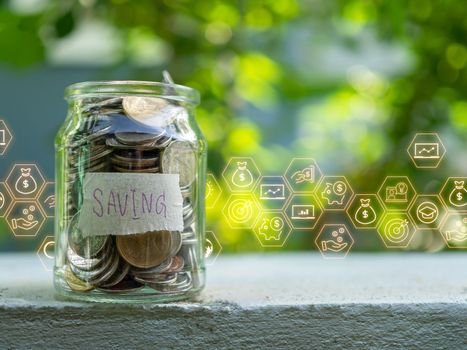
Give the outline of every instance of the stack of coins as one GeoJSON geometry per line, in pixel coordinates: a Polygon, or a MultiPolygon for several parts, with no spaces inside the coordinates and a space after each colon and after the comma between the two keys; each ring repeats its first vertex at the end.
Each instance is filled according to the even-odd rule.
{"type": "Polygon", "coordinates": [[[67,265],[64,275],[70,289],[80,291],[97,290],[109,293],[126,293],[136,291],[146,286],[160,293],[180,293],[201,286],[198,254],[201,254],[196,216],[197,206],[194,189],[197,170],[196,135],[189,125],[187,110],[176,103],[169,103],[166,99],[150,97],[127,96],[122,98],[112,98],[105,100],[93,100],[82,109],[89,118],[77,135],[79,139],[71,142],[67,154],[67,192],[68,196],[67,213],[69,218],[68,235],[67,265]],[[79,210],[82,203],[82,187],[84,175],[89,172],[151,173],[179,174],[181,192],[183,199],[183,214],[184,230],[180,232],[158,231],[127,235],[102,236],[98,234],[84,238],[76,224],[80,214],[79,210]]]}

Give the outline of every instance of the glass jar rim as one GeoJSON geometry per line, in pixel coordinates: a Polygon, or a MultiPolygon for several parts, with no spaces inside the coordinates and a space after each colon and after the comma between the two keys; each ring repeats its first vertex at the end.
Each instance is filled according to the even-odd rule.
{"type": "Polygon", "coordinates": [[[198,91],[192,88],[186,86],[175,84],[170,84],[159,82],[145,81],[123,80],[112,80],[108,81],[93,81],[81,82],[70,85],[65,90],[65,100],[72,101],[86,97],[96,97],[122,95],[123,96],[135,96],[158,97],[184,102],[193,105],[198,105],[200,101],[200,96],[198,91]]]}

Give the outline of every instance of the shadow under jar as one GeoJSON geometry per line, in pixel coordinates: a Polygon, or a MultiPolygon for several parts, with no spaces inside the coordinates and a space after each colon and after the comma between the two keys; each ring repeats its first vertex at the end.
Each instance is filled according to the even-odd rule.
{"type": "Polygon", "coordinates": [[[199,101],[198,92],[190,88],[170,83],[127,81],[79,82],[67,88],[65,95],[69,105],[68,115],[56,138],[56,204],[55,229],[56,255],[54,277],[55,288],[59,295],[88,301],[165,302],[190,298],[198,294],[205,285],[204,253],[205,229],[205,207],[204,198],[206,171],[207,144],[194,118],[194,110],[199,101]]]}

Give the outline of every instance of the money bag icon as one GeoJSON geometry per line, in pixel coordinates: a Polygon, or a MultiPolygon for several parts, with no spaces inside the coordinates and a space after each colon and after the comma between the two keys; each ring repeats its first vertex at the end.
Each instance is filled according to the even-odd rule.
{"type": "Polygon", "coordinates": [[[450,192],[449,200],[451,204],[457,207],[463,207],[467,205],[467,190],[464,186],[464,181],[454,181],[455,186],[451,193],[450,192]]]}
{"type": "Polygon", "coordinates": [[[37,189],[37,184],[35,180],[31,175],[31,168],[21,168],[21,175],[17,180],[15,184],[15,188],[17,192],[21,194],[26,195],[34,193],[37,189]]]}
{"type": "Polygon", "coordinates": [[[234,186],[241,188],[249,187],[253,182],[253,176],[250,171],[247,167],[247,162],[237,162],[237,168],[233,174],[232,177],[232,182],[234,186]]]}
{"type": "Polygon", "coordinates": [[[355,218],[357,222],[363,225],[368,225],[374,223],[376,220],[376,213],[370,203],[370,199],[365,199],[361,198],[360,201],[361,205],[360,206],[357,210],[355,214],[355,218]]]}

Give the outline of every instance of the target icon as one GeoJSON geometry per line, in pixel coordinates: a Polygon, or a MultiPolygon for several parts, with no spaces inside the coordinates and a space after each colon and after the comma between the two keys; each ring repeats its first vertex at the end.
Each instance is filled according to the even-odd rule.
{"type": "Polygon", "coordinates": [[[251,200],[245,199],[234,199],[230,204],[228,210],[229,216],[231,220],[237,223],[244,223],[252,219],[253,213],[253,205],[251,200]]]}
{"type": "Polygon", "coordinates": [[[394,243],[400,243],[404,241],[408,238],[410,232],[408,220],[404,219],[396,218],[387,222],[384,228],[384,232],[388,240],[394,243]]]}

